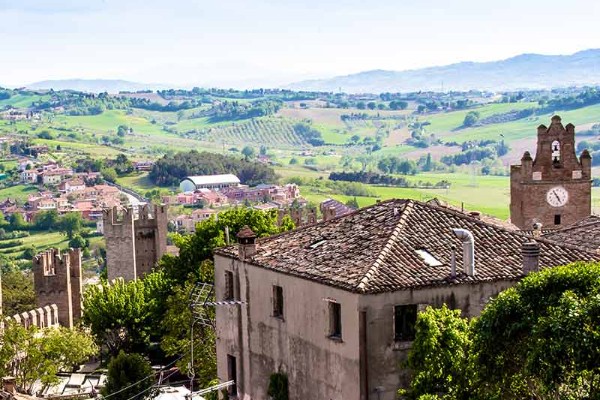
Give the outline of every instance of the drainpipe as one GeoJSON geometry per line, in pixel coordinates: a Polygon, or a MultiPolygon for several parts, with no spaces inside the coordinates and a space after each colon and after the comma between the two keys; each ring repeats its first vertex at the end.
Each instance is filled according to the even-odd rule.
{"type": "Polygon", "coordinates": [[[467,275],[471,276],[475,276],[474,250],[474,238],[471,232],[467,230],[458,228],[451,229],[457,238],[461,239],[463,246],[463,258],[464,270],[467,275]]]}

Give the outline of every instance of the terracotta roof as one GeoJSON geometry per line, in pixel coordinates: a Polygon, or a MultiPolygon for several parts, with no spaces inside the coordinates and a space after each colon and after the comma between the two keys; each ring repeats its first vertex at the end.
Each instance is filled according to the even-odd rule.
{"type": "Polygon", "coordinates": [[[355,208],[350,207],[334,199],[327,199],[320,203],[320,208],[322,211],[326,209],[333,208],[335,209],[335,216],[341,216],[346,215],[355,211],[355,208]]]}
{"type": "MultiPolygon", "coordinates": [[[[454,210],[412,200],[389,200],[356,211],[350,214],[269,237],[258,239],[257,253],[246,261],[257,266],[315,281],[355,292],[374,293],[445,284],[517,279],[522,276],[521,244],[531,238],[525,234],[505,229],[454,210]],[[475,238],[475,276],[469,276],[462,272],[462,242],[453,235],[452,228],[461,228],[469,230],[475,238]],[[451,245],[456,246],[457,277],[450,279],[451,245]]],[[[561,245],[540,237],[540,266],[545,267],[560,265],[579,260],[600,260],[600,256],[575,246],[561,245]]],[[[216,250],[216,254],[232,258],[238,258],[237,246],[230,246],[216,250]]]]}
{"type": "Polygon", "coordinates": [[[542,236],[545,238],[559,243],[563,243],[578,246],[586,249],[590,251],[600,252],[600,216],[592,215],[584,219],[562,229],[550,231],[542,236]]]}

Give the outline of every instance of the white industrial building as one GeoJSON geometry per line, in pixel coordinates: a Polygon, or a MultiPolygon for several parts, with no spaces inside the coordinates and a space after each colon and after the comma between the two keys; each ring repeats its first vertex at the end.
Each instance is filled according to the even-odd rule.
{"type": "Polygon", "coordinates": [[[218,189],[228,187],[234,187],[239,185],[240,181],[238,177],[232,174],[222,174],[218,175],[189,176],[183,179],[180,184],[180,190],[185,193],[188,192],[192,192],[196,190],[204,188],[209,189],[218,189]]]}

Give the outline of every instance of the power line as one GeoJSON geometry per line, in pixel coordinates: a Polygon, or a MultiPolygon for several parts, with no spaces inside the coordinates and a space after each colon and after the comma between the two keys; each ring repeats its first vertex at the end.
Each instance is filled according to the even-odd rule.
{"type": "Polygon", "coordinates": [[[182,355],[156,372],[153,372],[153,374],[145,377],[136,382],[131,384],[128,386],[110,394],[106,396],[101,397],[105,399],[109,398],[141,383],[150,378],[155,377],[155,376],[157,372],[161,372],[168,368],[184,357],[187,353],[183,355],[182,355]]]}
{"type": "MultiPolygon", "coordinates": [[[[144,393],[145,393],[151,390],[159,387],[159,385],[155,384],[147,388],[140,392],[128,398],[127,400],[132,400],[144,393]]],[[[176,372],[178,371],[173,371],[166,377],[163,379],[167,379],[171,376],[176,372]]]]}

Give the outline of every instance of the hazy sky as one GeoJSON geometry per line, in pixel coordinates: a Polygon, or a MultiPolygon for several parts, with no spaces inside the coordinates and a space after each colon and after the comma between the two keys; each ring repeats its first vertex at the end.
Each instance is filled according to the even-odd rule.
{"type": "Polygon", "coordinates": [[[180,0],[0,0],[0,85],[19,85],[46,79],[82,78],[104,78],[185,85],[204,84],[243,86],[259,84],[274,85],[312,77],[325,77],[375,69],[401,70],[464,61],[488,61],[506,58],[522,53],[569,54],[584,49],[600,47],[600,2],[595,0],[546,1],[520,0],[489,1],[485,0],[352,0],[348,1],[314,0],[220,0],[204,1],[180,0]]]}

